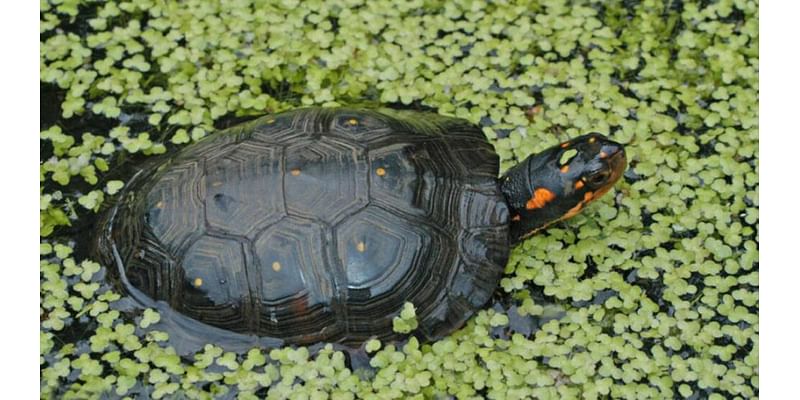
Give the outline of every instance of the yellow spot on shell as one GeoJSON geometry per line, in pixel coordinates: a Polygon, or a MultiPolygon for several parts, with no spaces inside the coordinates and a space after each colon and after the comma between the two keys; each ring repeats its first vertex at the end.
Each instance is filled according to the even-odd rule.
{"type": "Polygon", "coordinates": [[[267,124],[271,124],[275,122],[275,119],[271,118],[266,121],[267,124]]]}
{"type": "Polygon", "coordinates": [[[378,176],[385,176],[386,174],[386,170],[384,168],[380,167],[375,170],[377,171],[375,171],[378,176]]]}
{"type": "Polygon", "coordinates": [[[596,139],[595,137],[591,137],[588,139],[588,143],[593,143],[597,140],[596,139]]]}
{"type": "Polygon", "coordinates": [[[290,172],[292,176],[299,176],[300,174],[300,169],[294,168],[296,169],[292,169],[290,172]]]}
{"type": "Polygon", "coordinates": [[[272,267],[273,271],[278,272],[281,270],[281,264],[278,262],[276,261],[272,263],[272,267]]]}
{"type": "Polygon", "coordinates": [[[357,251],[362,253],[366,250],[366,246],[364,242],[362,241],[363,242],[359,242],[356,246],[357,251]]]}
{"type": "Polygon", "coordinates": [[[212,187],[218,187],[222,185],[222,182],[220,181],[214,181],[216,182],[212,182],[212,187]]]}
{"type": "Polygon", "coordinates": [[[347,120],[347,124],[351,126],[355,126],[358,125],[358,120],[354,118],[350,118],[352,119],[347,120]]]}
{"type": "Polygon", "coordinates": [[[197,277],[197,278],[194,279],[193,284],[194,286],[200,288],[198,287],[202,286],[203,282],[202,278],[197,277]]]}
{"type": "Polygon", "coordinates": [[[155,208],[159,209],[163,209],[165,204],[164,201],[160,201],[156,203],[155,208]]]}

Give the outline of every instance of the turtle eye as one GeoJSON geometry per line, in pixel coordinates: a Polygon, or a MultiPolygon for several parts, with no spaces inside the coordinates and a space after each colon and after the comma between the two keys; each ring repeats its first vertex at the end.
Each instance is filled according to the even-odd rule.
{"type": "Polygon", "coordinates": [[[609,171],[605,170],[601,170],[586,177],[586,181],[591,185],[595,186],[602,185],[607,179],[609,175],[609,171]]]}

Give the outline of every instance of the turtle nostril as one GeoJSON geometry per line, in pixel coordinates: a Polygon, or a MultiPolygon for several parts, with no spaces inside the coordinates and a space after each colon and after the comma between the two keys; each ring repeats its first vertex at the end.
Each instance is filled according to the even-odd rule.
{"type": "Polygon", "coordinates": [[[600,153],[601,158],[613,157],[620,153],[624,151],[623,147],[619,144],[611,141],[608,141],[603,144],[601,148],[600,153]]]}

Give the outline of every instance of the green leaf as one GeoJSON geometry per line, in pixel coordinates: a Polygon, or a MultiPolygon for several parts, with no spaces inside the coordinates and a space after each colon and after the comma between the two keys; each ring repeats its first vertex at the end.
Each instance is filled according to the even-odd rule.
{"type": "Polygon", "coordinates": [[[148,330],[147,335],[148,340],[149,340],[157,342],[162,342],[166,341],[170,338],[169,337],[168,333],[160,331],[149,331],[148,330]]]}
{"type": "Polygon", "coordinates": [[[412,302],[406,302],[403,307],[400,314],[400,318],[407,320],[415,318],[416,314],[415,313],[415,308],[412,302]]]}
{"type": "Polygon", "coordinates": [[[49,243],[40,243],[40,255],[45,256],[50,254],[53,252],[53,248],[51,244],[49,243]]]}
{"type": "Polygon", "coordinates": [[[117,180],[113,180],[106,183],[106,191],[109,195],[113,195],[117,193],[124,185],[125,184],[121,181],[117,180]]]}
{"type": "Polygon", "coordinates": [[[84,281],[90,281],[92,277],[95,273],[99,272],[101,268],[100,264],[88,260],[84,260],[81,264],[82,269],[81,278],[84,281]]]}
{"type": "Polygon", "coordinates": [[[54,249],[55,249],[56,257],[60,259],[65,259],[71,255],[73,251],[74,250],[70,247],[65,245],[59,244],[55,244],[54,249]]]}
{"type": "Polygon", "coordinates": [[[148,382],[152,384],[156,384],[165,382],[169,379],[169,375],[162,370],[157,368],[154,368],[150,370],[148,378],[148,382]]]}
{"type": "Polygon", "coordinates": [[[65,276],[74,276],[79,274],[83,272],[82,266],[78,266],[72,258],[68,258],[63,260],[62,264],[64,267],[63,272],[65,276]]]}
{"type": "Polygon", "coordinates": [[[187,143],[190,141],[190,137],[185,129],[178,129],[171,139],[171,142],[175,144],[182,144],[187,143]]]}
{"type": "Polygon", "coordinates": [[[94,293],[98,290],[100,285],[97,282],[88,284],[84,282],[77,282],[73,288],[80,293],[83,298],[87,299],[91,299],[94,293]]]}
{"type": "Polygon", "coordinates": [[[365,348],[366,352],[371,353],[376,351],[380,349],[381,348],[381,344],[380,340],[376,339],[372,339],[366,343],[366,347],[365,348]]]}
{"type": "Polygon", "coordinates": [[[246,358],[242,365],[245,370],[251,370],[255,367],[261,366],[266,363],[266,358],[262,352],[258,348],[254,348],[249,350],[246,358]]]}
{"type": "Polygon", "coordinates": [[[111,327],[115,321],[119,318],[120,314],[116,309],[111,311],[99,314],[96,318],[100,325],[106,327],[111,327]]]}
{"type": "Polygon", "coordinates": [[[232,352],[226,352],[223,356],[216,359],[216,364],[227,368],[230,370],[236,370],[239,366],[239,364],[236,360],[236,354],[232,352]]]}
{"type": "Polygon", "coordinates": [[[148,118],[148,122],[150,125],[157,126],[159,125],[162,119],[163,115],[156,113],[152,113],[148,118]]]}
{"type": "Polygon", "coordinates": [[[413,304],[414,303],[406,302],[403,307],[399,315],[393,319],[393,331],[400,333],[408,333],[412,331],[417,328],[418,324],[416,320],[415,308],[413,304]]]}
{"type": "Polygon", "coordinates": [[[156,323],[160,320],[160,316],[158,312],[152,309],[148,308],[144,310],[141,321],[140,320],[139,326],[144,329],[156,323]]]}
{"type": "Polygon", "coordinates": [[[490,320],[489,323],[492,327],[504,326],[508,325],[509,321],[508,317],[503,314],[497,313],[493,315],[492,316],[490,320]]]}
{"type": "Polygon", "coordinates": [[[104,198],[103,192],[100,190],[94,190],[78,198],[78,203],[85,208],[93,211],[97,211],[101,205],[104,198]]]}
{"type": "Polygon", "coordinates": [[[117,378],[117,380],[115,389],[115,393],[120,396],[124,396],[137,382],[136,378],[132,376],[122,375],[117,378]]]}
{"type": "Polygon", "coordinates": [[[160,382],[155,385],[155,389],[153,393],[153,399],[159,399],[165,396],[176,392],[180,386],[178,383],[172,382],[170,383],[160,382]]]}

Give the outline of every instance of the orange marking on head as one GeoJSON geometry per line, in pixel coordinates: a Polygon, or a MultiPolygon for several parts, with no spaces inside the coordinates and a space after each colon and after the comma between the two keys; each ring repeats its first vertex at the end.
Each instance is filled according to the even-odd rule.
{"type": "Polygon", "coordinates": [[[599,158],[602,159],[606,158],[608,155],[608,154],[602,151],[599,154],[599,158]]]}
{"type": "Polygon", "coordinates": [[[570,143],[568,142],[563,142],[565,143],[561,143],[560,146],[562,148],[566,148],[570,146],[570,143]]]}
{"type": "Polygon", "coordinates": [[[378,176],[385,176],[386,174],[386,170],[384,168],[380,167],[375,170],[377,171],[375,171],[378,176]]]}
{"type": "Polygon", "coordinates": [[[560,168],[561,173],[567,173],[569,170],[569,165],[565,165],[560,168]]]}
{"type": "Polygon", "coordinates": [[[580,179],[575,182],[574,187],[576,190],[581,189],[584,185],[584,184],[583,180],[580,179]]]}
{"type": "Polygon", "coordinates": [[[290,172],[292,176],[299,176],[300,174],[300,169],[294,168],[296,169],[292,169],[290,172]]]}
{"type": "Polygon", "coordinates": [[[519,215],[515,215],[512,217],[512,221],[519,221],[521,220],[521,216],[518,214],[519,215]]]}
{"type": "Polygon", "coordinates": [[[526,206],[528,210],[541,208],[549,202],[555,199],[556,195],[548,189],[544,188],[539,188],[534,191],[532,198],[527,201],[526,206]]]}

